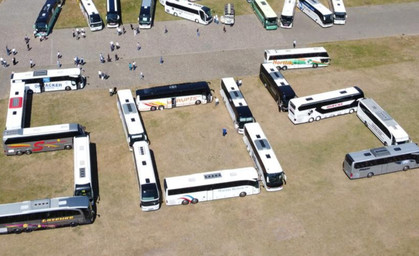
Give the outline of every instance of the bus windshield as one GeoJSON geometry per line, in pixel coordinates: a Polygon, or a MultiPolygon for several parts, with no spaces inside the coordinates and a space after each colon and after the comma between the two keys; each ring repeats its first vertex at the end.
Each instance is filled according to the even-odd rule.
{"type": "Polygon", "coordinates": [[[108,13],[107,16],[107,20],[110,22],[118,22],[118,14],[116,13],[108,13]]]}
{"type": "Polygon", "coordinates": [[[273,25],[277,25],[277,18],[275,17],[271,17],[273,18],[266,18],[266,25],[268,26],[273,25]]]}
{"type": "Polygon", "coordinates": [[[283,173],[276,173],[272,174],[267,174],[267,185],[271,187],[275,187],[282,186],[283,184],[283,173]]]}
{"type": "Polygon", "coordinates": [[[282,22],[289,24],[290,23],[293,21],[293,16],[287,16],[281,15],[281,18],[280,18],[282,22]]]}
{"type": "Polygon", "coordinates": [[[96,23],[100,23],[102,22],[100,17],[99,14],[94,14],[90,16],[90,22],[91,24],[96,23]]]}
{"type": "Polygon", "coordinates": [[[146,184],[142,185],[142,200],[151,201],[151,200],[155,200],[159,198],[158,195],[156,187],[156,184],[152,183],[154,184],[146,184]]]}
{"type": "Polygon", "coordinates": [[[211,11],[208,7],[204,6],[203,5],[202,9],[205,13],[206,15],[206,19],[203,19],[207,21],[208,21],[212,19],[212,16],[211,11]]]}
{"type": "Polygon", "coordinates": [[[39,31],[46,31],[47,29],[47,24],[44,22],[38,22],[35,24],[35,28],[39,31]]]}
{"type": "Polygon", "coordinates": [[[346,17],[346,13],[344,12],[335,12],[335,18],[338,19],[343,19],[343,21],[346,17]]]}
{"type": "Polygon", "coordinates": [[[324,15],[323,20],[324,18],[324,24],[329,24],[333,23],[333,15],[331,14],[329,15],[324,15]]]}

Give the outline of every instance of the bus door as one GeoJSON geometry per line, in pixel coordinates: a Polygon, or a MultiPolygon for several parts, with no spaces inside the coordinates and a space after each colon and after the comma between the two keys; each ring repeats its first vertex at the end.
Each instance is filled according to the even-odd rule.
{"type": "Polygon", "coordinates": [[[199,12],[201,20],[204,21],[208,20],[206,18],[206,17],[205,13],[201,10],[199,12]]]}
{"type": "Polygon", "coordinates": [[[174,98],[171,98],[171,102],[172,108],[175,108],[176,106],[176,98],[172,97],[174,98]]]}

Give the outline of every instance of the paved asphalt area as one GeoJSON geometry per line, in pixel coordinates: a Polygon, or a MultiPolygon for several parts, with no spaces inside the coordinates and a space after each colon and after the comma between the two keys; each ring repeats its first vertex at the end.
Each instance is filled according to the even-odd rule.
{"type": "Polygon", "coordinates": [[[150,30],[143,30],[135,36],[129,24],[124,24],[126,33],[118,37],[116,30],[107,28],[98,32],[92,32],[85,27],[87,37],[77,40],[72,37],[72,29],[55,29],[47,40],[41,41],[32,37],[32,26],[45,0],[4,0],[0,5],[0,16],[3,22],[0,22],[0,56],[6,59],[10,66],[6,68],[0,67],[0,99],[9,97],[10,72],[22,72],[30,70],[28,60],[33,59],[35,66],[32,70],[57,68],[57,52],[60,51],[63,56],[61,60],[62,68],[74,67],[73,60],[74,56],[83,57],[86,63],[83,67],[84,72],[88,79],[87,88],[140,88],[152,85],[215,79],[228,76],[235,77],[258,74],[260,64],[263,60],[263,49],[291,48],[295,39],[299,48],[312,43],[383,37],[406,34],[411,35],[419,33],[419,24],[417,16],[419,12],[419,3],[395,4],[380,6],[369,6],[348,8],[348,19],[346,25],[336,25],[330,28],[322,28],[297,9],[293,29],[279,29],[275,31],[266,31],[254,15],[236,16],[236,24],[232,27],[227,26],[224,33],[222,24],[201,25],[185,20],[162,22],[156,22],[150,30]],[[18,62],[14,67],[11,63],[12,56],[6,56],[6,44],[10,49],[14,48],[19,52],[15,56],[18,62]],[[102,64],[99,59],[100,52],[106,57],[109,53],[112,61],[102,64]],[[118,42],[121,48],[111,53],[110,41],[118,42]],[[98,77],[98,70],[109,75],[109,79],[101,81],[98,77]],[[29,35],[31,51],[27,51],[24,39],[25,35],[29,35]],[[130,71],[127,64],[131,62],[136,62],[137,67],[136,71],[130,71]],[[119,60],[115,62],[115,53],[119,56],[119,60]],[[140,80],[140,72],[144,74],[144,79],[140,80]],[[138,42],[142,49],[136,50],[138,42]],[[166,26],[169,33],[163,33],[166,26]],[[162,57],[164,62],[160,63],[162,57]]]}

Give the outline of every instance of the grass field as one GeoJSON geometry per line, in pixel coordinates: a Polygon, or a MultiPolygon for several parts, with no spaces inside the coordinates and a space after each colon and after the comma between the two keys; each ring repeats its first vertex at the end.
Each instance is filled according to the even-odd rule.
{"type": "MultiPolygon", "coordinates": [[[[58,19],[55,27],[60,28],[87,27],[87,25],[76,0],[66,2],[58,19]]],[[[224,5],[227,3],[233,3],[236,11],[236,15],[241,15],[254,13],[252,9],[246,0],[202,0],[197,3],[210,7],[213,15],[217,14],[219,16],[223,15],[224,5]]],[[[127,0],[121,0],[122,18],[123,24],[136,23],[141,5],[141,1],[127,0]]],[[[368,5],[375,5],[397,3],[415,2],[419,0],[354,0],[352,1],[345,1],[345,6],[350,7],[368,5]]],[[[157,1],[156,2],[155,21],[164,21],[181,19],[165,13],[163,6],[157,1]]],[[[93,0],[103,20],[106,21],[106,0],[93,0]]],[[[280,14],[283,4],[283,0],[273,0],[268,1],[275,12],[280,14]]],[[[328,0],[321,0],[328,7],[328,0]]]]}
{"type": "MultiPolygon", "coordinates": [[[[260,195],[202,203],[192,206],[163,206],[158,212],[145,213],[140,211],[138,189],[132,156],[126,144],[114,97],[109,97],[107,90],[96,89],[35,95],[33,100],[31,126],[59,123],[78,122],[86,126],[97,149],[98,171],[101,200],[98,206],[99,217],[93,225],[36,232],[29,234],[1,236],[2,255],[72,255],[77,254],[100,255],[349,255],[418,255],[419,248],[419,169],[352,181],[347,178],[341,167],[345,153],[381,146],[379,141],[353,114],[320,121],[312,124],[292,125],[285,113],[278,113],[276,105],[256,76],[240,77],[243,81],[242,91],[254,115],[270,141],[288,177],[288,182],[282,192],[266,192],[263,188],[260,195]]],[[[332,58],[332,65],[326,68],[286,71],[284,75],[299,96],[307,95],[356,85],[363,89],[367,97],[374,98],[409,134],[414,142],[418,142],[419,96],[417,71],[419,53],[418,36],[389,38],[324,44],[332,58]]],[[[240,136],[234,132],[232,122],[223,104],[209,104],[142,114],[155,158],[160,179],[171,176],[253,165],[240,136]],[[225,127],[230,133],[224,138],[220,130],[225,127]]],[[[73,151],[58,151],[19,157],[6,157],[0,154],[0,203],[4,203],[50,197],[71,195],[73,190],[73,151]]],[[[0,127],[5,125],[7,100],[0,100],[0,127]]],[[[218,98],[219,79],[210,83],[218,98]]]]}

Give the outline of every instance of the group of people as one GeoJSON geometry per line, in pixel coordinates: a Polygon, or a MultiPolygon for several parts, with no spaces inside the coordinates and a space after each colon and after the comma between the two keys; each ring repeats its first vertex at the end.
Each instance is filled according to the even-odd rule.
{"type": "Polygon", "coordinates": [[[72,34],[73,38],[76,38],[78,40],[81,38],[79,37],[86,38],[86,33],[84,29],[85,28],[78,29],[77,27],[75,31],[73,28],[72,34]]]}

